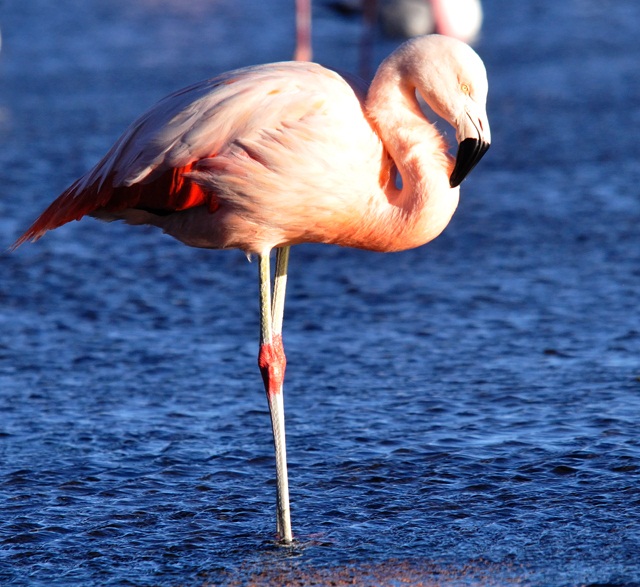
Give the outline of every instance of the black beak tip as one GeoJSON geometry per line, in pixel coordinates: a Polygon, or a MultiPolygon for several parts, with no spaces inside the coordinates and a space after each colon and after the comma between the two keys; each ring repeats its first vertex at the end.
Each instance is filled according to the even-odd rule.
{"type": "Polygon", "coordinates": [[[462,182],[464,178],[462,178],[457,175],[453,173],[451,174],[449,183],[451,188],[455,188],[459,186],[462,182]]]}
{"type": "Polygon", "coordinates": [[[458,187],[484,155],[489,148],[491,144],[478,139],[467,138],[459,144],[455,165],[450,177],[450,188],[458,187]]]}

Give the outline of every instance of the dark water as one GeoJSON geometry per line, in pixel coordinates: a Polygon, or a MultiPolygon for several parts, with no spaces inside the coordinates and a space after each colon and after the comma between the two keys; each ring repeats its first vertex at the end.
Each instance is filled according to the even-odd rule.
{"type": "MultiPolygon", "coordinates": [[[[332,584],[392,585],[443,584],[640,585],[640,324],[637,310],[640,269],[638,132],[640,127],[640,4],[634,0],[486,1],[484,35],[477,48],[489,68],[493,148],[463,187],[461,207],[444,235],[425,248],[388,256],[329,247],[301,246],[293,251],[285,338],[289,359],[286,402],[294,532],[300,542],[292,549],[274,545],[273,468],[268,416],[257,366],[257,267],[239,254],[191,250],[153,231],[85,220],[0,259],[0,577],[1,585],[81,585],[332,584]]],[[[0,5],[0,237],[7,247],[57,193],[94,163],[135,116],[172,89],[236,66],[288,58],[293,50],[291,2],[139,0],[10,1],[0,5]]],[[[356,69],[359,23],[330,13],[317,3],[314,26],[317,60],[351,70],[356,69]]],[[[376,58],[389,53],[394,43],[380,39],[376,58]]]]}

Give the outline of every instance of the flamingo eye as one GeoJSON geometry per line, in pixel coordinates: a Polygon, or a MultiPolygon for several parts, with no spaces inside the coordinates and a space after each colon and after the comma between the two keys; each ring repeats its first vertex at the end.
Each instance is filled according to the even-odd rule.
{"type": "Polygon", "coordinates": [[[460,86],[461,91],[465,94],[470,94],[470,88],[468,84],[464,83],[463,82],[460,86]]]}

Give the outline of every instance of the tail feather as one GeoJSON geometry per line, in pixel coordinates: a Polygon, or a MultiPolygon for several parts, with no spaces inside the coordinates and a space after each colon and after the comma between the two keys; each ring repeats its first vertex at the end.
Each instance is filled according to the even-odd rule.
{"type": "Polygon", "coordinates": [[[36,241],[48,231],[59,227],[73,220],[78,220],[102,206],[109,197],[108,191],[99,189],[96,183],[83,190],[79,189],[84,180],[84,176],[75,182],[56,199],[48,207],[33,223],[13,244],[9,249],[14,250],[27,241],[36,241]]]}
{"type": "Polygon", "coordinates": [[[101,216],[100,212],[111,213],[118,213],[130,209],[142,209],[166,214],[198,206],[206,206],[212,214],[218,207],[218,202],[215,196],[193,181],[186,174],[192,170],[196,161],[184,167],[166,169],[152,179],[148,178],[144,181],[130,186],[113,186],[113,172],[106,178],[91,172],[77,180],[55,200],[15,242],[9,249],[13,250],[28,241],[36,241],[47,232],[74,220],[79,220],[88,214],[101,216]]]}

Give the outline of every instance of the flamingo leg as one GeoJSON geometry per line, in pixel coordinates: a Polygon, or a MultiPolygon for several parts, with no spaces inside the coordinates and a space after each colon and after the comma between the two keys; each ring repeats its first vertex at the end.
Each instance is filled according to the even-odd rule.
{"type": "Polygon", "coordinates": [[[289,246],[277,250],[276,268],[272,301],[271,296],[271,276],[269,255],[260,255],[259,262],[260,279],[261,323],[261,335],[258,361],[265,387],[271,419],[274,443],[276,466],[277,534],[283,543],[292,543],[286,451],[283,392],[283,385],[286,363],[282,340],[282,329],[289,251],[289,246]]]}
{"type": "Polygon", "coordinates": [[[371,68],[373,61],[373,52],[378,11],[377,0],[364,0],[363,13],[363,28],[360,43],[360,53],[358,69],[360,77],[365,80],[370,80],[372,75],[371,68]]]}
{"type": "Polygon", "coordinates": [[[311,38],[311,4],[312,0],[295,0],[296,26],[296,47],[294,56],[294,60],[299,61],[311,61],[312,57],[311,38]]]}

